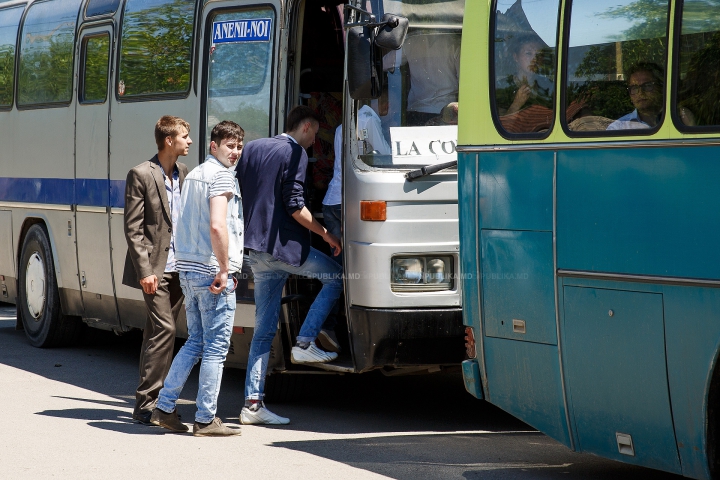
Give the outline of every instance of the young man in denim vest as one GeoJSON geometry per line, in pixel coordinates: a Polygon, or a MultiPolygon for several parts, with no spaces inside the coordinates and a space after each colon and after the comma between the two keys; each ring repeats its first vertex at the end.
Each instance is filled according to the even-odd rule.
{"type": "Polygon", "coordinates": [[[243,424],[287,424],[290,420],[273,413],[264,406],[264,385],[271,345],[277,329],[282,290],[288,276],[292,274],[319,279],[324,285],[309,310],[291,353],[291,362],[308,364],[328,362],[337,358],[337,353],[324,351],[316,347],[315,341],[327,316],[342,291],[342,267],[326,255],[311,247],[309,230],[319,235],[331,246],[336,256],[341,251],[340,240],[317,221],[305,205],[304,186],[308,158],[305,149],[313,144],[320,123],[313,110],[305,106],[297,106],[289,112],[286,124],[286,133],[272,138],[261,139],[250,142],[244,151],[236,169],[245,199],[243,206],[246,223],[248,257],[254,276],[256,313],[255,328],[249,354],[245,390],[246,403],[239,418],[243,424]]]}
{"type": "Polygon", "coordinates": [[[176,256],[182,290],[184,294],[188,329],[188,339],[173,361],[150,421],[175,432],[184,432],[189,429],[179,420],[175,407],[182,389],[194,365],[202,358],[196,403],[197,409],[193,431],[194,436],[226,436],[239,434],[240,430],[227,427],[215,416],[224,362],[229,348],[236,305],[234,272],[241,271],[243,259],[243,225],[241,200],[238,184],[230,168],[236,163],[243,146],[244,130],[232,121],[223,121],[214,127],[211,133],[210,153],[203,163],[191,171],[186,178],[180,201],[180,214],[176,239],[176,256]]]}

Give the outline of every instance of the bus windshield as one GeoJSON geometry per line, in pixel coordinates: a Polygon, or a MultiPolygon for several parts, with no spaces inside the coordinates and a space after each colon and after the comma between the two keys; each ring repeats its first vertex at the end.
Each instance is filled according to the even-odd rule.
{"type": "Polygon", "coordinates": [[[384,88],[380,99],[357,104],[357,129],[362,161],[368,166],[380,168],[415,168],[419,165],[437,164],[456,160],[460,47],[464,0],[439,1],[435,0],[370,0],[368,7],[380,19],[385,12],[401,15],[410,19],[407,37],[401,49],[384,53],[383,62],[384,88]]]}

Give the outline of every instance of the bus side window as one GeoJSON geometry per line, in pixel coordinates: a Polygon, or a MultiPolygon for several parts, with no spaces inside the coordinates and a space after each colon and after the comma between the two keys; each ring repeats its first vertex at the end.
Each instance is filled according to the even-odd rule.
{"type": "Polygon", "coordinates": [[[637,0],[621,0],[599,12],[597,2],[575,2],[572,7],[567,58],[567,76],[565,80],[565,122],[570,132],[590,132],[623,131],[627,133],[653,133],[663,121],[666,77],[668,1],[660,2],[650,13],[638,13],[637,0]]]}
{"type": "Polygon", "coordinates": [[[149,2],[145,0],[127,0],[124,11],[120,47],[120,59],[117,94],[124,97],[188,93],[190,88],[193,27],[195,20],[195,2],[183,0],[164,0],[149,2]]]}
{"type": "Polygon", "coordinates": [[[18,77],[18,106],[25,106],[43,104],[69,104],[72,98],[73,76],[73,56],[76,22],[81,2],[77,0],[71,1],[62,1],[53,0],[31,4],[23,25],[20,46],[20,57],[18,77]]]}
{"type": "Polygon", "coordinates": [[[720,10],[715,6],[709,6],[706,2],[699,0],[685,0],[682,6],[682,25],[679,45],[678,80],[676,84],[676,102],[673,106],[674,120],[679,129],[696,126],[701,127],[716,126],[720,125],[720,111],[717,107],[720,100],[720,85],[718,81],[720,77],[720,10]],[[707,9],[715,9],[712,13],[707,9]]]}
{"type": "Polygon", "coordinates": [[[23,7],[16,7],[7,9],[0,10],[0,109],[5,108],[11,108],[13,101],[14,79],[14,71],[17,33],[19,26],[19,22],[23,12],[23,7]]]}
{"type": "Polygon", "coordinates": [[[83,63],[82,92],[81,103],[104,103],[107,97],[108,66],[109,54],[109,37],[106,33],[102,35],[85,38],[83,44],[83,63]]]}
{"type": "Polygon", "coordinates": [[[503,12],[498,1],[494,32],[494,56],[491,83],[493,91],[493,110],[496,126],[503,135],[532,134],[536,137],[546,135],[553,126],[555,95],[557,27],[559,10],[559,2],[555,0],[544,0],[523,4],[518,0],[503,12]]]}

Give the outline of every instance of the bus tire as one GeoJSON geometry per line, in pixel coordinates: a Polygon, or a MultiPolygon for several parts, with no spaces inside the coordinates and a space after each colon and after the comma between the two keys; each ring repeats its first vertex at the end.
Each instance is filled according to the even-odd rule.
{"type": "Polygon", "coordinates": [[[79,331],[77,319],[63,316],[60,304],[59,295],[52,252],[45,227],[41,224],[34,224],[28,231],[23,243],[19,266],[19,297],[18,302],[24,330],[31,345],[43,348],[68,344],[76,338],[79,331]]]}

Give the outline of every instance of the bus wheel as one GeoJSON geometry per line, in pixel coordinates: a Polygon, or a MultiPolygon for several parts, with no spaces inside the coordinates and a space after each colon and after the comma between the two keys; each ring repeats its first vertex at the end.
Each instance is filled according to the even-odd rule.
{"type": "Polygon", "coordinates": [[[62,315],[52,253],[45,228],[39,224],[35,224],[29,230],[24,240],[19,267],[19,308],[22,318],[23,327],[31,345],[38,347],[50,347],[64,344],[74,339],[78,330],[77,322],[72,318],[66,318],[62,315]]]}

